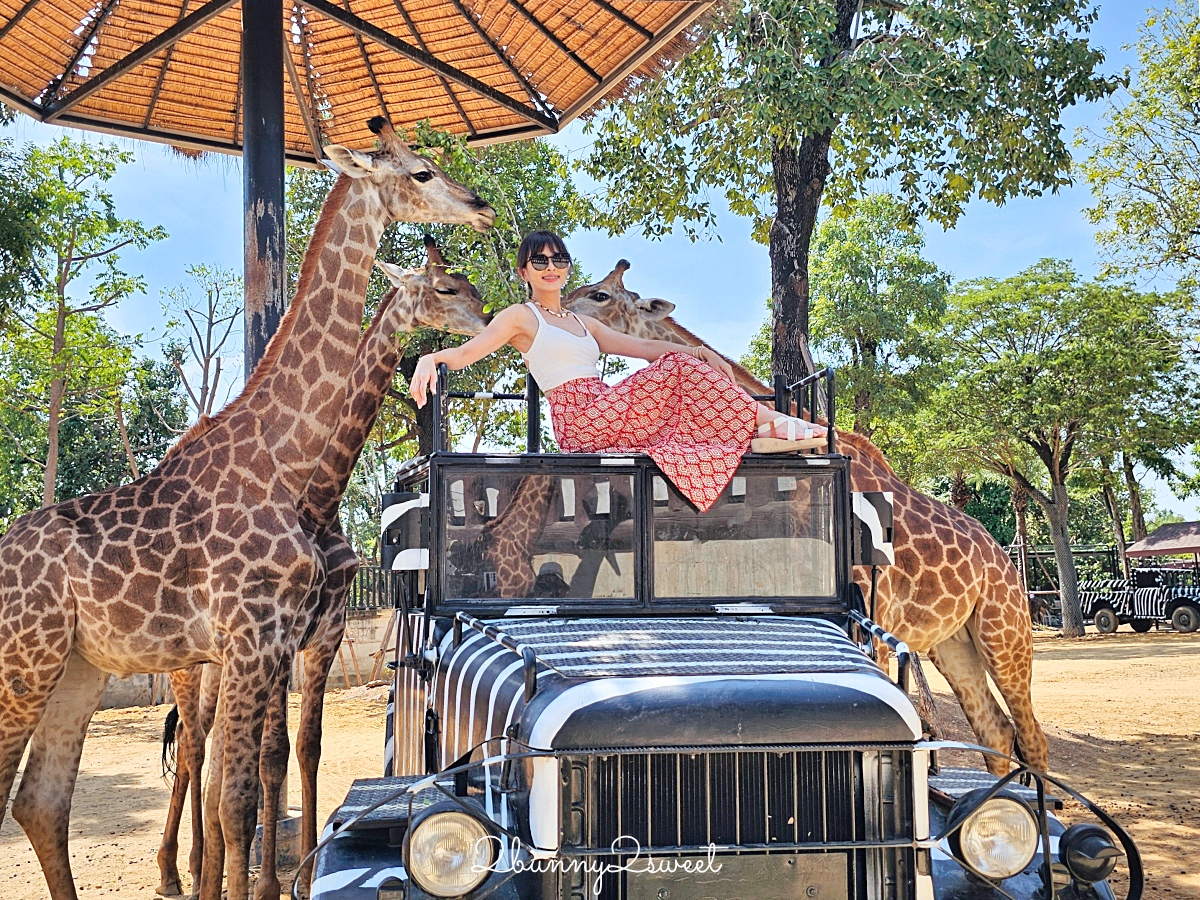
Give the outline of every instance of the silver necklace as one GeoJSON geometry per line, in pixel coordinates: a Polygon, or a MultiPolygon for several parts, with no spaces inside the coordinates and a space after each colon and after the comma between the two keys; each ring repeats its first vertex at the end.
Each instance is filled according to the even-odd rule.
{"type": "Polygon", "coordinates": [[[571,317],[571,313],[567,311],[555,311],[545,306],[537,300],[532,301],[545,312],[552,316],[563,319],[569,318],[571,317]]]}

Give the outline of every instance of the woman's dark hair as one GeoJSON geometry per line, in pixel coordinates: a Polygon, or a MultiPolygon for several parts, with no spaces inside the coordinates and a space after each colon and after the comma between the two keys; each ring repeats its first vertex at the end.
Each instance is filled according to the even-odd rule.
{"type": "Polygon", "coordinates": [[[536,253],[540,253],[544,247],[548,246],[552,248],[553,253],[568,253],[565,243],[559,235],[553,232],[545,230],[530,232],[522,241],[517,252],[517,268],[524,268],[528,263],[529,257],[536,253]]]}

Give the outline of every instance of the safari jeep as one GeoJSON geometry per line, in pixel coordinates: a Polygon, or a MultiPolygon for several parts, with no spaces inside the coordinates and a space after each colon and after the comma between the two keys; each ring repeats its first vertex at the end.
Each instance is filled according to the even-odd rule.
{"type": "Polygon", "coordinates": [[[851,565],[887,562],[891,495],[851,495],[847,459],[837,453],[834,433],[824,453],[747,458],[712,510],[699,514],[644,456],[539,454],[535,402],[528,452],[517,456],[434,452],[407,465],[384,505],[385,565],[402,573],[394,687],[386,724],[385,777],[357,781],[327,824],[316,852],[311,893],[314,900],[481,898],[544,900],[725,900],[733,898],[803,898],[807,900],[991,900],[995,898],[1113,898],[1107,878],[1119,866],[1129,900],[1142,896],[1142,870],[1135,845],[1116,823],[1065,785],[1019,764],[1001,781],[976,770],[939,768],[939,752],[962,745],[931,741],[907,693],[910,652],[868,618],[869,602],[851,581],[851,565]],[[1053,811],[1068,796],[1082,804],[1081,821],[1066,829],[1053,811]],[[872,658],[875,646],[887,644],[899,664],[895,682],[872,658]]]}

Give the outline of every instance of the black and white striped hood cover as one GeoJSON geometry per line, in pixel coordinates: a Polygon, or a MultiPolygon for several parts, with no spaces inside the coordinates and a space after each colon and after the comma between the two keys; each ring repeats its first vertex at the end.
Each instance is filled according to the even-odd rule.
{"type": "MultiPolygon", "coordinates": [[[[480,633],[465,627],[458,647],[449,633],[440,644],[438,665],[430,701],[441,722],[440,759],[445,768],[486,739],[493,738],[479,758],[506,752],[509,742],[500,739],[515,722],[519,740],[538,749],[588,751],[601,749],[907,742],[920,738],[920,721],[909,699],[833,624],[814,618],[759,617],[751,618],[531,619],[490,621],[515,641],[535,649],[539,662],[537,694],[525,705],[522,658],[480,633]]],[[[553,759],[535,765],[530,800],[536,823],[548,829],[557,801],[553,759]]]]}
{"type": "Polygon", "coordinates": [[[921,727],[910,702],[836,626],[818,618],[761,618],[549,619],[491,620],[510,638],[535,650],[539,663],[537,693],[526,710],[521,657],[478,632],[466,628],[458,648],[449,634],[442,640],[432,701],[442,724],[442,763],[446,766],[484,738],[501,735],[516,721],[521,739],[546,749],[680,745],[688,736],[702,744],[796,743],[915,740],[921,727]],[[606,723],[601,731],[586,724],[600,719],[606,723]]]}

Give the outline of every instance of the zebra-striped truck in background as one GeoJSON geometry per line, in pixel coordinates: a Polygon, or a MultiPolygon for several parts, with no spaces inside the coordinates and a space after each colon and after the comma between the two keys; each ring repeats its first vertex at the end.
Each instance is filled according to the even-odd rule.
{"type": "Polygon", "coordinates": [[[1200,587],[1194,573],[1185,569],[1141,568],[1132,570],[1130,579],[1110,579],[1082,580],[1079,585],[1081,606],[1085,619],[1092,621],[1098,631],[1105,634],[1114,633],[1122,622],[1130,624],[1134,631],[1144,633],[1160,622],[1169,622],[1176,632],[1193,633],[1200,625],[1200,587]]]}

